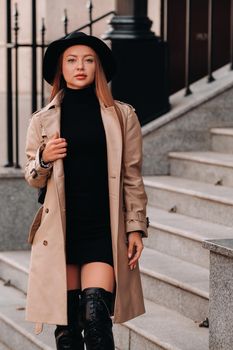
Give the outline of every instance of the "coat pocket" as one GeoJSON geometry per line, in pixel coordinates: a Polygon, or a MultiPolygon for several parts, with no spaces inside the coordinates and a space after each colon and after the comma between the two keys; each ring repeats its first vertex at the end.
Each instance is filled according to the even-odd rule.
{"type": "Polygon", "coordinates": [[[31,244],[32,244],[36,233],[41,223],[42,214],[43,210],[43,206],[41,206],[36,213],[30,228],[28,238],[28,243],[31,244]]]}

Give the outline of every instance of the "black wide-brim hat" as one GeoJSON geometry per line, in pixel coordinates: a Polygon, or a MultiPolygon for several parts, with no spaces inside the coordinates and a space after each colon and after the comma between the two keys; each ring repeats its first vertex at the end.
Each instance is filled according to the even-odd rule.
{"type": "Polygon", "coordinates": [[[82,32],[75,31],[57,40],[50,43],[45,53],[43,61],[43,77],[48,83],[52,85],[54,80],[57,69],[58,61],[61,54],[69,47],[75,45],[85,45],[91,47],[97,54],[101,62],[108,83],[112,78],[116,71],[116,63],[111,50],[102,40],[94,36],[88,35],[82,32]]]}

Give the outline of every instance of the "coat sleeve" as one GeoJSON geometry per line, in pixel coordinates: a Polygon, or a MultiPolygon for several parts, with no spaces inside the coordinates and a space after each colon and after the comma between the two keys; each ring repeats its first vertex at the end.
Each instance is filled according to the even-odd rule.
{"type": "Polygon", "coordinates": [[[123,188],[125,216],[126,233],[134,231],[141,231],[143,238],[148,236],[147,228],[149,225],[149,219],[146,215],[147,196],[145,190],[141,173],[142,165],[142,140],[141,127],[137,116],[132,107],[127,106],[128,110],[126,124],[124,146],[124,155],[123,159],[124,165],[123,188]]]}
{"type": "Polygon", "coordinates": [[[33,187],[39,188],[46,187],[47,179],[50,177],[52,169],[52,164],[47,168],[43,168],[40,164],[40,159],[41,153],[45,146],[42,136],[41,131],[40,120],[38,116],[35,115],[31,118],[27,132],[26,141],[26,150],[25,148],[27,160],[25,167],[25,178],[29,185],[33,187]]]}

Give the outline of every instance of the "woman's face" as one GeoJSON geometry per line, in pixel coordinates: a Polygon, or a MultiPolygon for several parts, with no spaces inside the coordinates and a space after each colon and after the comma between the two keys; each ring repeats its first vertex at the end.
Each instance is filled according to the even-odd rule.
{"type": "Polygon", "coordinates": [[[81,89],[86,87],[93,83],[95,78],[96,63],[95,58],[95,52],[90,47],[83,45],[74,45],[65,50],[63,54],[62,66],[62,70],[63,76],[67,84],[67,87],[74,89],[81,89]]]}

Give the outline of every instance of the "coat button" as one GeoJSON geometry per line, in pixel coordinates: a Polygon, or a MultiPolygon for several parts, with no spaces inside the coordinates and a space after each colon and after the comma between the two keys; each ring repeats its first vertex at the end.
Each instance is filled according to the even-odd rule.
{"type": "Polygon", "coordinates": [[[43,243],[44,246],[47,246],[48,245],[48,241],[46,240],[44,240],[43,243]]]}
{"type": "Polygon", "coordinates": [[[37,177],[38,175],[38,174],[35,168],[33,168],[30,172],[31,175],[32,173],[32,177],[33,179],[37,177]]]}
{"type": "Polygon", "coordinates": [[[49,213],[49,209],[47,207],[45,210],[46,213],[49,213]]]}

